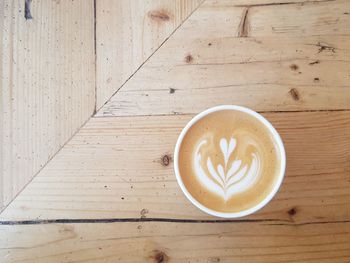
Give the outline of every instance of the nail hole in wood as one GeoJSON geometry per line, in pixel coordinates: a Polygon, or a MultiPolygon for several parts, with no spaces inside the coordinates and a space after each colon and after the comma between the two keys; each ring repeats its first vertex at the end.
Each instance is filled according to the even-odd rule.
{"type": "Polygon", "coordinates": [[[291,216],[294,216],[297,212],[296,208],[292,207],[294,208],[290,208],[292,209],[288,210],[288,214],[291,216]]]}
{"type": "Polygon", "coordinates": [[[299,65],[293,64],[291,66],[290,64],[290,69],[294,71],[298,70],[299,67],[297,66],[299,65]]]}

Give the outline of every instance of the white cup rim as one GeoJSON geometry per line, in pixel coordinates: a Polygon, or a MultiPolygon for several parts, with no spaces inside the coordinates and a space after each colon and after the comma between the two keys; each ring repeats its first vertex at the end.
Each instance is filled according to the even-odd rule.
{"type": "Polygon", "coordinates": [[[248,108],[242,106],[232,105],[219,105],[207,109],[198,114],[191,119],[182,130],[179,136],[175,146],[174,157],[174,169],[176,178],[179,185],[181,189],[189,201],[198,208],[204,212],[210,215],[218,217],[227,218],[236,218],[246,216],[256,212],[269,203],[278,191],[282,183],[285,174],[286,164],[286,155],[284,146],[282,140],[280,136],[276,130],[268,120],[258,113],[248,108]],[[221,111],[224,110],[234,110],[243,112],[248,114],[254,117],[260,121],[266,126],[273,136],[281,155],[281,162],[279,174],[278,179],[273,188],[267,196],[259,203],[255,206],[248,209],[237,212],[232,212],[228,213],[215,211],[206,207],[196,200],[189,192],[185,186],[180,175],[178,164],[178,157],[181,144],[184,137],[191,126],[199,120],[209,114],[217,111],[221,111]]]}

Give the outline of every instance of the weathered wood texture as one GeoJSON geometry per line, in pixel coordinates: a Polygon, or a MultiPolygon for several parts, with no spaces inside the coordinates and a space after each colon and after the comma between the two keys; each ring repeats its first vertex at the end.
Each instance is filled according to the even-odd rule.
{"type": "Polygon", "coordinates": [[[215,6],[219,4],[222,6],[256,6],[277,5],[292,5],[298,3],[303,4],[321,2],[327,2],[336,1],[334,0],[292,0],[294,1],[288,0],[205,0],[207,6],[211,5],[215,6]]]}
{"type": "MultiPolygon", "coordinates": [[[[173,171],[173,165],[163,166],[161,161],[164,154],[171,157],[178,134],[191,116],[114,117],[93,118],[79,132],[55,157],[0,216],[2,220],[21,219],[74,218],[118,218],[139,217],[144,213],[149,217],[182,218],[211,218],[198,210],[185,198],[177,184],[173,171]]],[[[350,220],[350,111],[333,112],[264,113],[264,115],[275,125],[285,143],[287,155],[287,171],[285,180],[280,191],[272,202],[260,212],[248,218],[286,220],[296,222],[350,220]]]]}
{"type": "Polygon", "coordinates": [[[1,147],[0,194],[0,209],[14,197],[57,151],[79,128],[92,114],[94,109],[95,87],[94,70],[94,28],[93,1],[78,0],[74,1],[32,1],[30,8],[32,19],[25,19],[24,0],[6,1],[1,1],[3,6],[0,19],[2,24],[1,53],[1,81],[0,99],[1,107],[0,116],[2,125],[0,143],[1,147]]]}
{"type": "Polygon", "coordinates": [[[250,262],[266,263],[293,262],[314,263],[318,262],[347,263],[350,256],[350,222],[317,224],[293,225],[274,222],[244,223],[158,223],[125,223],[99,224],[63,224],[12,226],[0,226],[0,255],[3,263],[14,262],[39,263],[50,262],[54,263],[83,262],[101,262],[105,263],[120,262],[205,262],[209,263],[250,262]]]}
{"type": "MultiPolygon", "coordinates": [[[[161,39],[155,47],[162,45],[149,60],[146,55],[134,65],[129,52],[124,60],[135,66],[147,61],[98,113],[98,117],[92,118],[55,157],[0,216],[0,237],[0,258],[7,262],[267,262],[349,262],[350,256],[350,84],[350,33],[350,1],[291,1],[258,0],[208,1],[199,7],[163,45],[161,39]],[[187,201],[177,184],[173,171],[172,154],[177,137],[181,129],[194,114],[207,107],[224,103],[245,105],[262,112],[279,131],[285,143],[287,155],[287,170],[284,182],[276,197],[263,210],[240,221],[224,223],[202,213],[187,201]],[[4,220],[31,220],[35,225],[12,225],[4,220]],[[162,163],[164,155],[170,160],[170,164],[162,163]],[[197,220],[211,220],[210,224],[197,220]],[[56,219],[65,219],[66,225],[56,219]],[[74,223],[71,219],[83,219],[74,223]],[[156,222],[161,218],[167,222],[156,222]]],[[[106,65],[100,62],[104,68],[98,69],[97,76],[105,76],[98,81],[98,89],[103,88],[108,79],[112,83],[127,66],[116,67],[117,53],[112,53],[106,65]]],[[[111,7],[112,13],[103,15],[98,7],[97,17],[108,21],[120,19],[120,10],[111,7]]],[[[111,37],[107,50],[111,50],[117,37],[105,27],[105,37],[111,37]]],[[[99,28],[102,24],[97,23],[97,59],[99,59],[99,28]]],[[[109,92],[121,86],[110,83],[109,92]]],[[[116,35],[124,30],[113,28],[116,35]]],[[[128,1],[126,8],[130,11],[132,6],[128,1]]],[[[165,16],[156,15],[162,22],[165,16]]],[[[150,54],[155,50],[148,47],[150,54]]]]}
{"type": "Polygon", "coordinates": [[[100,0],[96,2],[97,4],[97,40],[97,108],[100,108],[143,63],[176,29],[200,4],[204,0],[154,0],[150,1],[138,0],[129,1],[129,0],[116,1],[112,0],[100,0]]]}
{"type": "MultiPolygon", "coordinates": [[[[2,79],[3,71],[3,63],[2,63],[4,55],[3,46],[3,40],[4,20],[4,1],[0,1],[0,53],[0,114],[1,118],[3,115],[3,106],[2,97],[3,83],[2,79]]],[[[0,148],[0,212],[1,210],[2,205],[3,207],[3,177],[2,173],[3,167],[3,156],[2,145],[0,148]]],[[[0,140],[1,144],[3,143],[4,129],[3,118],[2,118],[0,120],[0,140]]]]}
{"type": "Polygon", "coordinates": [[[350,109],[350,38],[349,31],[350,17],[347,12],[350,8],[350,1],[314,2],[299,4],[255,6],[247,8],[237,6],[234,1],[229,2],[214,1],[214,3],[205,2],[144,65],[98,113],[99,116],[143,115],[183,113],[196,113],[215,104],[238,104],[248,106],[260,111],[280,111],[342,109],[350,109]]]}

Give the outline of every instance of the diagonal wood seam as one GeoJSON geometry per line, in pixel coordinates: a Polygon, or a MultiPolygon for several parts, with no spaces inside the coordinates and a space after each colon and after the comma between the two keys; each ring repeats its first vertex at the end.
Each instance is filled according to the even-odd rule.
{"type": "Polygon", "coordinates": [[[3,207],[0,207],[0,214],[6,210],[10,205],[23,191],[33,180],[56,156],[60,152],[76,135],[90,120],[92,118],[97,114],[98,110],[102,109],[105,104],[109,102],[114,95],[140,70],[143,66],[173,35],[184,23],[186,21],[199,9],[206,0],[202,0],[194,10],[180,23],[164,41],[160,44],[150,56],[145,59],[145,60],[127,79],[97,111],[97,105],[96,103],[97,99],[96,95],[97,93],[97,89],[96,74],[97,76],[96,63],[97,58],[96,49],[96,0],[94,0],[94,37],[93,42],[94,40],[95,72],[95,106],[94,110],[91,115],[73,134],[52,156],[41,168],[37,173],[35,173],[25,186],[16,194],[8,204],[3,207]]]}
{"type": "Polygon", "coordinates": [[[96,108],[96,104],[95,107],[95,111],[93,116],[92,117],[108,103],[120,90],[124,87],[126,83],[130,81],[137,72],[143,67],[145,63],[147,63],[150,59],[173,35],[197,10],[201,7],[206,0],[202,0],[198,6],[182,21],[162,43],[150,54],[133,73],[129,76],[115,92],[111,95],[99,109],[96,108]]]}

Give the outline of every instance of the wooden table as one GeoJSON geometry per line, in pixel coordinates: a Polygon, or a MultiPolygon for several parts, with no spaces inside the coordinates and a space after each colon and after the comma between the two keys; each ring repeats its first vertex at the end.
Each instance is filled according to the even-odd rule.
{"type": "MultiPolygon", "coordinates": [[[[227,0],[216,1],[208,0],[200,3],[189,17],[182,22],[142,65],[95,114],[0,215],[0,262],[237,262],[350,262],[350,0],[323,1],[227,0]],[[285,143],[287,155],[287,170],[284,182],[276,197],[261,211],[238,220],[224,220],[206,215],[189,203],[178,186],[173,171],[172,155],[177,137],[181,129],[194,114],[216,104],[237,104],[247,106],[262,113],[276,127],[285,143]]],[[[108,84],[115,75],[104,67],[98,67],[104,61],[97,59],[98,88],[108,84]]],[[[111,41],[109,32],[98,32],[97,45],[111,41]]],[[[160,24],[173,16],[161,13],[151,14],[160,24]]]]}

